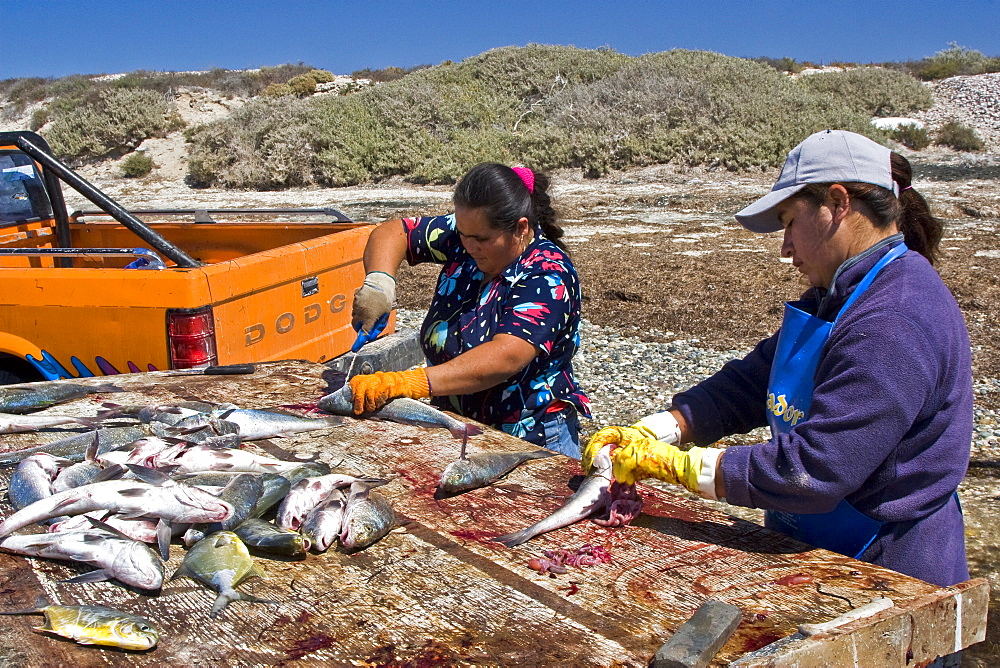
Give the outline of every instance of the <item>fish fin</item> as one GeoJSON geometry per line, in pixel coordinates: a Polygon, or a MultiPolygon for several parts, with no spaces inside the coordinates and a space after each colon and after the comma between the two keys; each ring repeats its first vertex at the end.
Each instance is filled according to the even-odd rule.
{"type": "Polygon", "coordinates": [[[546,458],[558,455],[559,453],[551,450],[539,449],[539,450],[527,452],[523,453],[525,460],[530,460],[537,459],[546,458]]]}
{"type": "Polygon", "coordinates": [[[94,527],[112,534],[120,538],[132,541],[131,538],[108,524],[104,521],[98,520],[85,514],[85,517],[88,521],[94,527]]]}
{"type": "Polygon", "coordinates": [[[171,581],[184,577],[194,579],[194,575],[188,568],[186,564],[182,563],[175,571],[169,579],[171,581]]]}
{"type": "Polygon", "coordinates": [[[93,393],[112,393],[125,392],[126,390],[112,383],[107,383],[91,388],[93,393]]]}
{"type": "Polygon", "coordinates": [[[514,547],[530,540],[534,536],[526,529],[525,529],[491,539],[492,542],[497,542],[503,544],[508,547],[514,547]]]}
{"type": "Polygon", "coordinates": [[[160,517],[157,525],[157,529],[156,533],[158,550],[161,557],[164,562],[169,561],[169,556],[170,544],[172,536],[172,530],[169,522],[160,517]]]}
{"type": "Polygon", "coordinates": [[[131,488],[120,490],[117,492],[120,496],[128,498],[136,498],[141,497],[146,495],[149,490],[145,488],[135,487],[136,488],[131,488]]]}
{"type": "Polygon", "coordinates": [[[101,434],[100,430],[95,430],[93,433],[93,437],[84,454],[84,460],[90,462],[95,461],[100,448],[101,440],[101,434]]]}
{"type": "Polygon", "coordinates": [[[461,434],[462,441],[459,459],[463,461],[467,461],[467,452],[468,434],[467,430],[463,430],[461,434]]]}
{"type": "Polygon", "coordinates": [[[108,466],[98,473],[91,481],[91,483],[99,482],[121,478],[127,471],[125,467],[119,464],[113,464],[108,466]]]}
{"type": "Polygon", "coordinates": [[[171,482],[169,475],[161,471],[148,467],[135,464],[126,464],[125,466],[142,481],[152,485],[164,485],[171,482]]]}
{"type": "Polygon", "coordinates": [[[100,569],[90,572],[84,573],[74,577],[59,581],[63,583],[75,583],[98,582],[106,581],[112,579],[112,575],[108,573],[105,569],[100,569]]]}

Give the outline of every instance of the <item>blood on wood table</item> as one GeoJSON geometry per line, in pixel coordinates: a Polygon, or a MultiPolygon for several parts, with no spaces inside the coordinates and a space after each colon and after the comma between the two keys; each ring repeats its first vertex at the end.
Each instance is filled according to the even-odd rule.
{"type": "MultiPolygon", "coordinates": [[[[214,621],[208,617],[215,593],[187,578],[167,582],[156,596],[111,583],[59,583],[90,567],[0,553],[0,611],[30,608],[40,594],[59,604],[100,604],[143,615],[161,631],[159,646],[145,652],[88,647],[32,630],[41,617],[0,617],[0,666],[201,665],[207,666],[390,665],[646,666],[658,649],[707,598],[739,606],[742,622],[711,664],[721,666],[796,632],[799,624],[824,622],[885,595],[894,605],[873,616],[794,642],[745,665],[917,665],[984,640],[989,586],[980,578],[947,589],[807,545],[652,486],[640,485],[644,512],[628,527],[604,528],[585,520],[510,549],[489,539],[530,525],[560,507],[582,479],[578,462],[560,455],[525,463],[495,484],[449,498],[434,498],[440,471],[458,456],[460,443],[444,430],[349,418],[342,427],[243,445],[248,449],[290,460],[321,459],[339,472],[392,479],[378,491],[391,500],[397,514],[397,528],[378,543],[352,555],[332,550],[300,560],[257,559],[267,577],[249,580],[239,588],[279,605],[234,602],[214,621]],[[553,576],[532,571],[527,562],[547,549],[576,549],[586,544],[605,547],[612,562],[553,576]]],[[[304,415],[330,387],[331,369],[299,360],[261,364],[251,376],[172,375],[162,371],[72,382],[115,382],[126,392],[89,396],[48,410],[54,413],[93,416],[102,403],[163,404],[185,400],[232,402],[244,408],[276,408],[304,415]]],[[[469,439],[470,451],[518,451],[534,447],[494,429],[469,439]]],[[[0,453],[65,437],[66,430],[55,428],[38,433],[0,436],[0,453]]],[[[165,570],[168,578],[181,563],[185,549],[175,544],[165,570]]],[[[0,484],[6,485],[13,468],[0,469],[0,484]]],[[[5,499],[0,514],[7,517],[13,510],[5,499]]]]}

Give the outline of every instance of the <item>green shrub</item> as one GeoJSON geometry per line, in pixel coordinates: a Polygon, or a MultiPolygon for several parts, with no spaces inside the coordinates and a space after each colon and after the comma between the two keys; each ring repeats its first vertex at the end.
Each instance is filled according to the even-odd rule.
{"type": "Polygon", "coordinates": [[[314,94],[318,82],[308,73],[292,77],[287,83],[293,94],[300,97],[304,97],[314,94]]]}
{"type": "Polygon", "coordinates": [[[884,137],[870,126],[870,114],[860,112],[835,95],[813,91],[767,65],[707,52],[677,50],[633,58],[610,50],[536,45],[492,50],[457,63],[411,71],[396,80],[361,89],[351,95],[253,100],[229,118],[189,130],[191,182],[234,188],[278,188],[312,184],[338,186],[377,181],[397,176],[420,182],[452,183],[478,161],[520,162],[544,169],[573,167],[592,177],[610,170],[663,162],[739,169],[780,166],[788,150],[814,131],[833,127],[884,137]]]}
{"type": "Polygon", "coordinates": [[[930,145],[931,141],[929,134],[925,128],[912,124],[903,124],[889,132],[890,137],[894,140],[913,150],[922,150],[926,148],[930,145]]]}
{"type": "Polygon", "coordinates": [[[261,96],[266,97],[281,97],[295,95],[290,85],[286,83],[271,83],[261,92],[261,96]]]}
{"type": "Polygon", "coordinates": [[[798,83],[812,92],[833,97],[857,111],[875,117],[904,116],[917,111],[928,109],[934,104],[931,91],[907,73],[871,66],[839,71],[822,72],[800,77],[798,83]]]}
{"type": "Polygon", "coordinates": [[[76,108],[55,118],[45,136],[56,156],[77,161],[124,153],[132,150],[147,138],[165,132],[170,125],[172,107],[161,94],[151,90],[122,88],[102,91],[97,103],[76,108]]]}
{"type": "Polygon", "coordinates": [[[152,170],[154,166],[153,160],[143,151],[137,151],[127,156],[122,163],[121,167],[123,175],[127,178],[139,178],[148,175],[152,170]]]}
{"type": "Polygon", "coordinates": [[[49,118],[49,111],[45,108],[41,108],[34,111],[29,122],[28,129],[34,132],[36,132],[48,122],[49,118]]]}
{"type": "Polygon", "coordinates": [[[973,75],[999,71],[1000,59],[987,57],[981,52],[960,46],[952,41],[947,49],[938,52],[933,56],[918,62],[915,66],[917,76],[924,80],[936,80],[959,75],[973,75]]]}
{"type": "Polygon", "coordinates": [[[335,81],[335,75],[331,72],[327,70],[313,69],[308,74],[315,80],[317,84],[328,83],[335,81]]]}
{"type": "Polygon", "coordinates": [[[804,66],[795,61],[793,58],[785,57],[776,59],[764,57],[760,57],[752,59],[756,62],[767,65],[781,72],[796,74],[805,69],[804,66]]]}
{"type": "Polygon", "coordinates": [[[950,120],[941,126],[936,135],[935,144],[947,146],[959,151],[972,152],[981,151],[985,145],[974,129],[964,125],[956,120],[950,120]]]}

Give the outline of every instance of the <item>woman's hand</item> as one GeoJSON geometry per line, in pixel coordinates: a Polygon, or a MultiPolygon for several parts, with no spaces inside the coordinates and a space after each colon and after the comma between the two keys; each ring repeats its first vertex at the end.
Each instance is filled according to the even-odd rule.
{"type": "Polygon", "coordinates": [[[371,332],[377,320],[392,310],[395,299],[395,292],[396,282],[393,276],[381,271],[372,271],[367,274],[364,283],[355,292],[352,310],[352,324],[357,331],[371,332]]]}
{"type": "Polygon", "coordinates": [[[430,398],[430,389],[425,370],[421,368],[411,370],[402,372],[379,372],[363,375],[356,375],[349,381],[353,395],[354,414],[360,414],[376,411],[389,401],[396,398],[405,397],[416,399],[430,398]]]}
{"type": "Polygon", "coordinates": [[[635,428],[613,426],[604,428],[595,433],[583,450],[581,462],[584,471],[589,473],[594,458],[604,445],[611,445],[612,473],[615,480],[623,484],[633,484],[643,479],[654,478],[673,484],[681,484],[692,492],[699,493],[698,475],[701,471],[704,448],[694,447],[687,451],[683,451],[673,445],[651,438],[643,431],[635,428]]]}
{"type": "Polygon", "coordinates": [[[646,439],[647,435],[640,430],[630,427],[609,426],[601,429],[593,435],[583,449],[581,457],[581,465],[584,472],[589,474],[597,453],[606,445],[612,445],[612,453],[620,447],[636,439],[646,439]]]}

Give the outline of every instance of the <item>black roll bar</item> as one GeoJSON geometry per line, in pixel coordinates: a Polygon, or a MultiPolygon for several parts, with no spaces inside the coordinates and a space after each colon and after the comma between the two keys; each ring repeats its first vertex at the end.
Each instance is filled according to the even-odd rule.
{"type": "MultiPolygon", "coordinates": [[[[24,133],[15,133],[15,145],[57,176],[140,238],[182,268],[195,268],[203,265],[166,239],[120,205],[28,138],[24,133]]],[[[53,208],[57,210],[57,216],[61,213],[62,219],[57,217],[57,224],[61,225],[66,218],[64,202],[60,205],[53,201],[53,208]]],[[[52,193],[61,192],[57,189],[50,189],[50,198],[52,193]]],[[[59,241],[63,243],[62,234],[60,230],[59,241]]],[[[66,228],[68,234],[68,222],[66,228]]]]}

